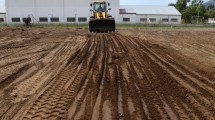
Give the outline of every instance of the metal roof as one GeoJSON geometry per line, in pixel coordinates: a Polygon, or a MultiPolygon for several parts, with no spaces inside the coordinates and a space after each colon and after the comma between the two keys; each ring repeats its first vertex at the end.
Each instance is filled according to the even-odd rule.
{"type": "Polygon", "coordinates": [[[171,6],[158,6],[142,5],[120,5],[120,14],[130,14],[134,13],[139,14],[144,14],[157,15],[161,14],[159,15],[181,15],[181,14],[175,7],[171,6]]]}
{"type": "Polygon", "coordinates": [[[136,14],[136,13],[135,9],[120,9],[120,14],[136,14]]]}

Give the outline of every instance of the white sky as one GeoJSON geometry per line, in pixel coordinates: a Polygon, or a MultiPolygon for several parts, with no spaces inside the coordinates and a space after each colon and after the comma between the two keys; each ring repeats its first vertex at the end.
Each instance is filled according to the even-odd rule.
{"type": "MultiPolygon", "coordinates": [[[[168,5],[170,3],[176,3],[177,0],[120,0],[120,4],[123,5],[168,5]]],[[[6,0],[0,0],[0,11],[4,11],[5,7],[4,6],[4,1],[6,0]]],[[[207,1],[209,0],[205,0],[203,1],[207,1]]]]}
{"type": "Polygon", "coordinates": [[[4,0],[0,0],[0,11],[4,11],[5,7],[4,6],[4,0]]]}

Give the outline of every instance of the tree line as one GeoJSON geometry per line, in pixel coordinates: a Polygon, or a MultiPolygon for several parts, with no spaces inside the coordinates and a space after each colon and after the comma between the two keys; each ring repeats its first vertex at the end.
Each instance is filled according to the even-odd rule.
{"type": "Polygon", "coordinates": [[[206,7],[203,0],[179,0],[175,3],[170,3],[169,6],[174,6],[182,15],[182,22],[185,23],[194,23],[205,22],[209,19],[207,18],[215,18],[215,5],[210,5],[206,7]]]}

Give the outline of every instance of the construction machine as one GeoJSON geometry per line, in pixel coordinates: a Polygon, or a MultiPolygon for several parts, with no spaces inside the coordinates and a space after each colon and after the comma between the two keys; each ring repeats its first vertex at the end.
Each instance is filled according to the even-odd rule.
{"type": "Polygon", "coordinates": [[[110,3],[108,3],[105,1],[101,2],[94,2],[89,5],[93,8],[89,11],[93,12],[92,16],[90,16],[89,27],[89,31],[92,32],[111,32],[115,31],[115,22],[114,18],[110,15],[107,13],[112,9],[107,7],[110,6],[110,3]]]}

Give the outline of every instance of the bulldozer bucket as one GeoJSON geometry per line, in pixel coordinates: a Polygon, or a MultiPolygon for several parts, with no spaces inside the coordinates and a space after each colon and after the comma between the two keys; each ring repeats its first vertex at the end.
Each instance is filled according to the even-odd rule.
{"type": "Polygon", "coordinates": [[[115,20],[113,19],[94,19],[96,20],[91,20],[89,23],[89,31],[92,32],[111,32],[115,31],[115,20]]]}

